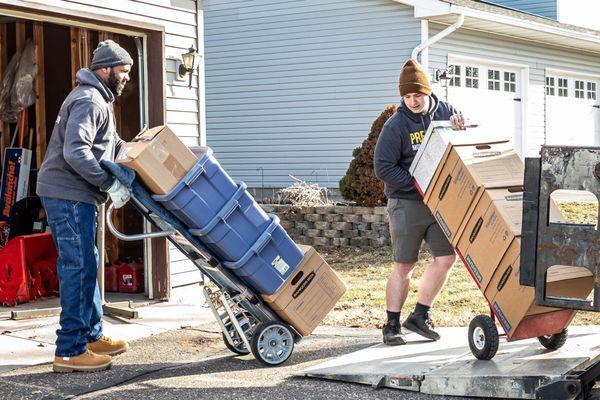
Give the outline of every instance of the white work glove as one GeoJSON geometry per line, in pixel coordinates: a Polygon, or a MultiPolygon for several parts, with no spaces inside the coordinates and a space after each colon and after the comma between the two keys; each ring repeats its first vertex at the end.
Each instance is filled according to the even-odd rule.
{"type": "Polygon", "coordinates": [[[114,208],[120,208],[127,203],[127,201],[131,198],[131,194],[130,190],[117,179],[114,179],[112,184],[106,191],[109,195],[114,206],[114,208]]]}

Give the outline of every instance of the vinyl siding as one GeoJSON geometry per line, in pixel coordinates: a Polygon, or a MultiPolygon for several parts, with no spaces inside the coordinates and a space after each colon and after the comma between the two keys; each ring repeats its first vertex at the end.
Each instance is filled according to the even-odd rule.
{"type": "Polygon", "coordinates": [[[552,19],[557,20],[557,0],[486,0],[490,3],[493,3],[529,13],[552,19]]]}
{"type": "Polygon", "coordinates": [[[207,141],[224,168],[236,179],[245,181],[249,187],[261,187],[261,172],[265,187],[285,187],[293,182],[289,175],[336,189],[352,157],[352,150],[361,144],[368,134],[373,121],[387,105],[397,102],[397,76],[403,63],[420,40],[420,22],[413,19],[413,9],[388,0],[332,0],[278,1],[266,0],[244,1],[206,0],[204,4],[207,125],[207,141]]]}
{"type": "MultiPolygon", "coordinates": [[[[455,55],[473,57],[495,61],[529,65],[529,84],[525,100],[527,112],[526,117],[527,124],[524,132],[525,138],[524,155],[535,155],[545,140],[545,68],[552,68],[580,73],[600,75],[600,61],[596,55],[568,51],[563,48],[554,48],[494,35],[461,29],[453,33],[434,45],[430,50],[430,66],[432,70],[446,67],[449,53],[455,55]]],[[[444,28],[430,23],[430,36],[444,28]]],[[[566,134],[577,134],[570,132],[566,134]]]]}
{"type": "MultiPolygon", "coordinates": [[[[193,74],[192,89],[188,89],[188,80],[176,80],[177,62],[193,43],[201,54],[203,47],[203,33],[202,26],[198,27],[198,18],[202,19],[201,10],[197,9],[196,0],[105,0],[101,1],[93,0],[61,1],[48,0],[47,3],[68,9],[106,15],[117,15],[122,18],[162,25],[165,29],[166,85],[166,121],[173,130],[187,145],[194,146],[201,143],[200,109],[203,92],[199,90],[198,73],[193,74]]],[[[200,281],[200,274],[196,267],[174,247],[170,245],[170,265],[172,286],[175,287],[200,281]]]]}

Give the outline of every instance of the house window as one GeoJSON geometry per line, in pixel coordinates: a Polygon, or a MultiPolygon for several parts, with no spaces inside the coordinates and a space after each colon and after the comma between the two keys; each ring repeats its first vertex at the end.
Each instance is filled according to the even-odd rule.
{"type": "Polygon", "coordinates": [[[500,89],[500,71],[498,70],[490,70],[492,69],[488,70],[488,89],[491,90],[499,91],[500,89]]]}
{"type": "Polygon", "coordinates": [[[465,86],[468,88],[475,88],[475,89],[479,88],[479,68],[475,67],[465,67],[465,86]]]}
{"type": "Polygon", "coordinates": [[[512,72],[504,72],[504,91],[509,92],[516,92],[516,73],[512,72]]]}
{"type": "Polygon", "coordinates": [[[453,86],[460,87],[461,85],[461,77],[460,79],[461,71],[461,66],[457,65],[450,65],[448,69],[449,82],[449,86],[453,86]]]}
{"type": "Polygon", "coordinates": [[[585,98],[584,97],[584,87],[585,89],[584,81],[579,80],[575,80],[575,97],[581,99],[585,98]]]}
{"type": "Polygon", "coordinates": [[[561,97],[568,97],[568,79],[564,78],[558,78],[558,96],[561,97]]]}
{"type": "Polygon", "coordinates": [[[594,82],[587,82],[587,99],[592,100],[596,100],[596,83],[594,82]]]}
{"type": "Polygon", "coordinates": [[[546,95],[554,96],[555,94],[555,78],[553,77],[546,77],[546,95]]]}

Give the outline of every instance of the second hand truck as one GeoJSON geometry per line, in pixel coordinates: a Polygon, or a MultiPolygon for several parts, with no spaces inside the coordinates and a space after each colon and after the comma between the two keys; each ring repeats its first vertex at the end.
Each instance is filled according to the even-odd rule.
{"type": "MultiPolygon", "coordinates": [[[[585,191],[600,196],[600,147],[543,146],[539,158],[525,158],[525,169],[523,219],[521,245],[520,285],[535,287],[536,305],[558,308],[564,310],[600,311],[600,222],[583,224],[552,221],[550,215],[551,194],[559,190],[585,191]],[[547,272],[553,265],[565,265],[588,269],[594,278],[593,300],[551,296],[547,294],[547,272]]],[[[584,399],[589,397],[596,382],[600,376],[600,361],[581,371],[573,371],[556,381],[536,389],[536,396],[540,399],[584,399]]],[[[494,314],[491,310],[491,316],[480,315],[471,320],[469,342],[471,348],[498,348],[499,336],[494,319],[494,314]],[[487,324],[480,324],[480,320],[487,320],[487,324]]],[[[560,348],[567,340],[567,329],[540,337],[533,328],[528,338],[537,337],[542,345],[551,350],[560,348]]],[[[520,340],[528,337],[514,338],[507,335],[507,341],[520,340]]],[[[491,359],[495,352],[484,359],[491,359]]]]}
{"type": "Polygon", "coordinates": [[[234,353],[241,355],[252,353],[257,360],[268,366],[276,366],[285,362],[292,354],[295,345],[302,337],[293,327],[285,323],[261,300],[259,296],[243,283],[232,273],[222,266],[218,258],[194,236],[188,232],[188,228],[182,222],[159,203],[154,200],[150,194],[135,178],[135,171],[107,161],[102,161],[101,166],[131,190],[132,196],[130,202],[138,212],[156,228],[155,232],[132,235],[123,234],[116,229],[111,219],[113,208],[112,204],[107,208],[106,223],[109,230],[118,238],[125,241],[131,241],[165,237],[195,265],[217,288],[213,289],[204,286],[203,293],[207,302],[220,326],[225,346],[234,353]]]}

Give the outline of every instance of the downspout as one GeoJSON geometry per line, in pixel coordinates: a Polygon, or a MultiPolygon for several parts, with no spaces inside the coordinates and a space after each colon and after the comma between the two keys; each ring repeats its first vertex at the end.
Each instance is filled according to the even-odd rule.
{"type": "MultiPolygon", "coordinates": [[[[423,40],[421,44],[414,48],[411,55],[411,58],[416,60],[419,54],[430,46],[451,33],[458,29],[463,25],[464,21],[464,14],[459,14],[456,22],[437,34],[430,38],[423,40]]],[[[426,69],[428,62],[428,60],[425,53],[423,55],[425,59],[420,61],[426,69]]]]}

